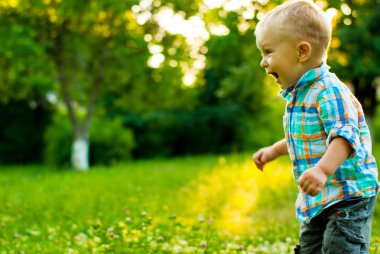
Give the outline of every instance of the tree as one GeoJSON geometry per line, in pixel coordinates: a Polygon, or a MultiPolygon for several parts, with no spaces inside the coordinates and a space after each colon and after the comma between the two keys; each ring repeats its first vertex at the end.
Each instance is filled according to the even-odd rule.
{"type": "Polygon", "coordinates": [[[332,64],[336,72],[340,74],[342,78],[352,84],[354,92],[363,106],[366,115],[371,119],[374,115],[377,104],[377,87],[379,84],[375,81],[380,75],[380,26],[380,3],[377,1],[363,1],[351,0],[344,3],[340,3],[337,7],[343,11],[338,13],[337,22],[334,36],[331,44],[332,48],[331,53],[332,64]]]}
{"type": "Polygon", "coordinates": [[[51,0],[25,0],[20,4],[16,1],[0,1],[0,33],[8,38],[0,47],[0,74],[4,74],[0,83],[0,97],[5,101],[12,97],[27,98],[36,91],[50,98],[60,111],[64,110],[70,120],[73,132],[72,158],[74,167],[84,170],[88,168],[89,131],[96,107],[101,105],[109,117],[129,112],[143,114],[156,110],[193,109],[201,104],[227,108],[234,103],[254,117],[260,114],[262,88],[264,73],[257,64],[259,55],[255,47],[252,32],[256,21],[257,9],[265,8],[258,3],[251,3],[244,1],[231,3],[221,1],[217,7],[212,1],[154,0],[133,0],[127,1],[105,0],[101,1],[51,0]]]}
{"type": "Polygon", "coordinates": [[[184,36],[168,32],[160,23],[166,10],[182,9],[189,13],[194,13],[194,5],[189,6],[186,2],[172,1],[163,2],[155,1],[118,1],[110,0],[102,1],[80,2],[73,0],[61,1],[57,0],[25,1],[21,4],[14,2],[0,2],[0,17],[3,22],[0,27],[9,40],[0,50],[3,61],[0,68],[5,77],[0,86],[0,90],[7,91],[2,94],[3,101],[14,97],[27,98],[35,89],[51,97],[60,108],[62,104],[72,125],[73,133],[72,160],[74,167],[83,170],[88,169],[89,130],[94,113],[96,104],[101,105],[105,108],[116,107],[138,112],[145,112],[155,108],[172,108],[180,105],[193,104],[194,93],[182,88],[182,67],[195,60],[188,58],[189,50],[184,36]],[[165,59],[156,66],[152,63],[148,66],[150,59],[157,55],[165,59]]]}
{"type": "Polygon", "coordinates": [[[9,33],[10,38],[8,47],[3,47],[1,52],[5,60],[1,61],[3,73],[9,72],[1,85],[2,89],[8,91],[14,91],[19,87],[26,95],[31,89],[43,89],[62,98],[74,131],[74,140],[72,150],[72,162],[74,167],[81,170],[88,170],[88,156],[89,130],[96,102],[99,96],[104,90],[106,85],[112,85],[114,77],[120,77],[121,70],[127,69],[129,73],[133,73],[134,56],[139,55],[143,58],[147,59],[142,31],[136,22],[130,9],[137,1],[129,1],[121,3],[112,0],[84,2],[79,1],[56,1],[23,1],[22,5],[6,6],[1,6],[1,19],[6,22],[1,27],[1,31],[6,31],[9,24],[12,28],[9,33]],[[28,55],[31,51],[32,55],[28,55]]]}

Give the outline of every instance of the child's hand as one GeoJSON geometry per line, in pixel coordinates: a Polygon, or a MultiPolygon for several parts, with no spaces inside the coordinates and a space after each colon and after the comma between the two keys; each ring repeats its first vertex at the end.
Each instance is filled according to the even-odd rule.
{"type": "Polygon", "coordinates": [[[273,146],[268,146],[270,147],[265,147],[256,152],[252,157],[254,162],[258,169],[263,170],[264,167],[266,163],[273,160],[279,156],[278,152],[275,150],[273,146]]]}
{"type": "Polygon", "coordinates": [[[320,167],[316,166],[317,167],[310,168],[305,171],[301,176],[298,181],[300,185],[302,191],[303,191],[307,194],[312,196],[316,196],[322,189],[324,187],[328,177],[320,167]]]}

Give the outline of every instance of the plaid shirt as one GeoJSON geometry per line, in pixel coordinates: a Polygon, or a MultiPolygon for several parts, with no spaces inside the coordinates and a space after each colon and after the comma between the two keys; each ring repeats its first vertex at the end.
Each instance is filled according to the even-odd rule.
{"type": "Polygon", "coordinates": [[[285,135],[289,154],[292,161],[294,178],[298,181],[303,172],[309,168],[314,167],[325,153],[332,139],[338,136],[345,138],[351,146],[353,151],[333,175],[328,178],[326,184],[320,193],[314,197],[306,194],[299,189],[299,193],[296,203],[296,212],[298,221],[307,223],[324,209],[342,200],[363,197],[365,198],[375,196],[379,189],[377,165],[371,152],[372,148],[369,130],[365,120],[361,105],[350,91],[333,73],[329,72],[329,67],[325,63],[320,67],[306,72],[301,78],[296,85],[280,92],[281,96],[288,102],[283,120],[285,135]]]}

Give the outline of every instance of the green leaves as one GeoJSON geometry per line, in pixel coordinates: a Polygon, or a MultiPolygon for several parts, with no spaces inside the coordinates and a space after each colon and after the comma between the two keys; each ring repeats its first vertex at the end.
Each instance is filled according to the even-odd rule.
{"type": "Polygon", "coordinates": [[[380,74],[380,44],[380,29],[378,25],[380,22],[380,4],[376,1],[353,1],[347,4],[343,3],[339,4],[349,6],[350,10],[345,13],[340,13],[335,32],[336,37],[340,42],[340,46],[331,50],[331,63],[338,75],[352,84],[356,95],[363,105],[365,113],[369,116],[373,116],[377,104],[375,80],[380,74]]]}

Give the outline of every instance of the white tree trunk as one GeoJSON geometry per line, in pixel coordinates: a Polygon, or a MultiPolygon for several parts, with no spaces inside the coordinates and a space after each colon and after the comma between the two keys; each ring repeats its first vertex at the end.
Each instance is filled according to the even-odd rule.
{"type": "Polygon", "coordinates": [[[71,156],[72,160],[72,165],[73,165],[75,169],[82,171],[87,171],[89,168],[89,145],[88,140],[84,139],[76,139],[73,144],[72,147],[72,152],[71,156]]]}

